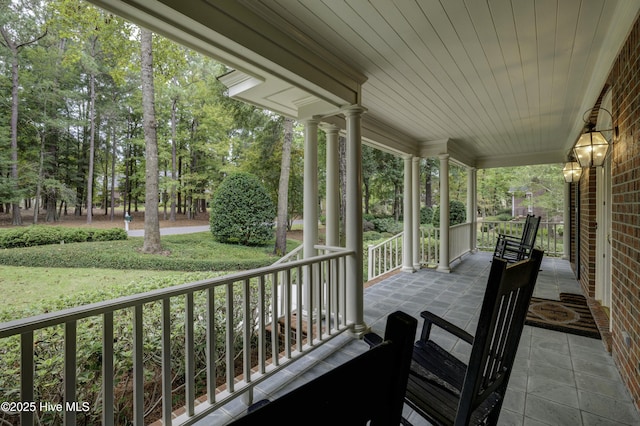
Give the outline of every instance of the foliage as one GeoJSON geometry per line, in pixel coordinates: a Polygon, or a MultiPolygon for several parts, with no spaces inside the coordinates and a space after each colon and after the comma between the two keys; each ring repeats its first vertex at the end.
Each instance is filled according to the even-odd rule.
{"type": "Polygon", "coordinates": [[[502,213],[497,216],[497,220],[502,221],[508,221],[514,218],[509,214],[506,214],[502,213]]]}
{"type": "Polygon", "coordinates": [[[211,231],[215,239],[221,242],[234,242],[243,245],[263,245],[273,238],[273,221],[275,213],[273,203],[264,187],[256,177],[248,173],[239,172],[228,176],[222,183],[213,197],[210,218],[211,231]]]}
{"type": "Polygon", "coordinates": [[[373,223],[375,230],[381,233],[387,233],[396,234],[402,231],[403,227],[402,223],[398,222],[393,218],[389,217],[384,218],[376,218],[372,219],[371,223],[373,223]]]}
{"type": "Polygon", "coordinates": [[[141,254],[142,238],[131,238],[120,241],[108,241],[91,242],[90,251],[85,243],[75,243],[0,250],[0,264],[18,266],[43,267],[61,267],[90,268],[99,265],[103,268],[193,271],[222,271],[251,269],[268,265],[276,261],[270,250],[260,247],[248,247],[224,244],[213,241],[208,233],[163,236],[164,254],[149,255],[141,254]]]}
{"type": "MultiPolygon", "coordinates": [[[[455,200],[451,200],[449,204],[449,226],[464,223],[466,222],[466,208],[465,204],[459,201],[455,200]]],[[[433,214],[433,223],[434,227],[439,227],[440,223],[440,210],[438,205],[433,214]]]]}
{"type": "Polygon", "coordinates": [[[422,207],[420,210],[420,224],[429,224],[433,223],[434,217],[434,215],[433,208],[429,207],[422,207]]]}
{"type": "Polygon", "coordinates": [[[127,235],[126,231],[120,228],[105,229],[75,228],[44,226],[30,226],[25,228],[0,229],[0,249],[37,246],[41,245],[67,243],[81,242],[127,240],[127,235]]]}
{"type": "MultiPolygon", "coordinates": [[[[92,404],[90,410],[78,413],[78,422],[85,424],[100,424],[102,411],[101,399],[102,333],[102,316],[98,315],[77,322],[77,348],[76,353],[78,369],[76,388],[77,401],[87,401],[92,404]]],[[[62,326],[54,326],[35,332],[34,352],[36,365],[34,381],[34,396],[36,401],[46,401],[54,404],[63,403],[64,391],[60,377],[64,371],[64,330],[62,326]]],[[[130,424],[132,412],[132,388],[126,384],[132,381],[133,321],[133,309],[114,311],[114,332],[113,347],[115,355],[113,376],[116,390],[114,411],[116,424],[130,424]]],[[[105,290],[70,295],[54,301],[35,302],[34,306],[21,312],[0,312],[0,322],[7,321],[7,315],[26,317],[33,311],[59,310],[89,303],[162,288],[205,278],[202,274],[191,274],[186,276],[170,279],[157,279],[117,285],[105,290]]],[[[144,321],[145,331],[143,335],[145,383],[150,384],[145,388],[144,407],[151,407],[159,399],[160,368],[163,309],[160,302],[144,304],[144,321]]],[[[228,313],[225,307],[226,291],[224,287],[216,287],[213,307],[215,344],[214,362],[217,376],[224,377],[226,366],[225,352],[226,324],[232,324],[234,336],[242,336],[244,318],[240,309],[228,313]]],[[[172,297],[170,304],[170,319],[172,326],[171,348],[172,386],[176,395],[180,395],[181,381],[185,371],[185,350],[184,327],[185,303],[183,297],[172,297]]],[[[19,401],[20,335],[0,340],[0,388],[5,399],[11,401],[19,401]]],[[[208,336],[205,319],[207,315],[207,293],[198,291],[194,296],[194,346],[197,394],[206,393],[206,344],[208,336]]],[[[38,424],[62,424],[63,412],[52,411],[37,412],[38,424]]],[[[251,282],[249,294],[249,311],[253,317],[249,321],[255,325],[258,302],[257,283],[251,282]]],[[[231,296],[234,306],[242,306],[243,294],[237,283],[231,296]]],[[[0,415],[0,422],[17,423],[19,418],[3,411],[0,415]]],[[[233,352],[242,355],[242,339],[233,339],[233,352]]],[[[156,419],[147,417],[148,423],[156,419]]]]}

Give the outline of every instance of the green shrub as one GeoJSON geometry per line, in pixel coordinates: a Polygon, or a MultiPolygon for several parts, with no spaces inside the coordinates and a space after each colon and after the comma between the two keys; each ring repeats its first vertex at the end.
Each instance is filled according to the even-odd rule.
{"type": "MultiPolygon", "coordinates": [[[[449,204],[449,226],[464,223],[466,222],[466,208],[465,204],[459,201],[455,200],[451,200],[449,204]]],[[[437,206],[434,211],[433,216],[433,223],[434,227],[439,227],[440,213],[439,206],[437,206]]]]}
{"type": "Polygon", "coordinates": [[[376,218],[371,221],[373,224],[375,230],[381,233],[387,233],[396,234],[403,231],[403,226],[401,223],[397,222],[391,217],[387,217],[385,218],[376,218]]]}
{"type": "Polygon", "coordinates": [[[215,240],[225,243],[238,243],[244,245],[263,245],[273,238],[273,222],[275,214],[274,205],[267,192],[256,176],[246,173],[237,173],[227,176],[213,196],[210,218],[210,228],[215,240]]]}
{"type": "Polygon", "coordinates": [[[126,240],[128,235],[125,230],[121,228],[103,229],[58,227],[54,226],[34,225],[35,226],[13,228],[0,230],[0,248],[11,248],[30,247],[43,245],[78,242],[126,240]]]}
{"type": "Polygon", "coordinates": [[[374,241],[379,240],[383,238],[383,236],[381,233],[374,231],[368,231],[363,233],[363,241],[374,241]]]}
{"type": "Polygon", "coordinates": [[[514,218],[510,215],[512,214],[500,214],[497,216],[497,220],[502,221],[509,221],[513,219],[514,218]]]}
{"type": "Polygon", "coordinates": [[[433,219],[434,215],[433,209],[430,207],[422,207],[420,210],[420,224],[429,224],[433,223],[433,219]]]}

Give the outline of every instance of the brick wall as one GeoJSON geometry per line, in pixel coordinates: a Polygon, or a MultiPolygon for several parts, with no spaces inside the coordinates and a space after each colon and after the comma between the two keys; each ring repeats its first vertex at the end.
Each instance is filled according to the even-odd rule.
{"type": "Polygon", "coordinates": [[[591,298],[595,297],[595,274],[596,252],[596,168],[584,169],[580,182],[580,193],[579,197],[580,209],[580,221],[579,225],[580,239],[580,273],[579,275],[580,283],[585,295],[591,298]]]}
{"type": "Polygon", "coordinates": [[[612,114],[615,122],[619,127],[619,137],[615,140],[612,152],[612,313],[613,356],[616,362],[638,408],[640,408],[640,60],[640,21],[637,21],[612,69],[609,79],[612,89],[612,114]],[[627,332],[631,339],[630,346],[625,345],[622,334],[627,332]]]}

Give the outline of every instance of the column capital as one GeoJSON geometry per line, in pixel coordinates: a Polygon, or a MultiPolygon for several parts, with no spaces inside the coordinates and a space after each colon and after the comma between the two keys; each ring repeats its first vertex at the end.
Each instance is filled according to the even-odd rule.
{"type": "Polygon", "coordinates": [[[329,123],[322,122],[324,123],[320,123],[319,128],[327,134],[338,134],[340,130],[341,129],[337,126],[329,123]]]}
{"type": "Polygon", "coordinates": [[[316,116],[311,116],[313,117],[308,117],[301,120],[300,121],[306,125],[319,125],[320,121],[320,117],[316,116]]]}
{"type": "Polygon", "coordinates": [[[446,153],[442,153],[438,155],[438,157],[442,162],[442,160],[446,160],[450,158],[450,154],[446,153]]]}
{"type": "Polygon", "coordinates": [[[359,116],[367,112],[366,108],[360,105],[352,105],[348,107],[347,107],[342,110],[347,117],[355,116],[359,116]]]}

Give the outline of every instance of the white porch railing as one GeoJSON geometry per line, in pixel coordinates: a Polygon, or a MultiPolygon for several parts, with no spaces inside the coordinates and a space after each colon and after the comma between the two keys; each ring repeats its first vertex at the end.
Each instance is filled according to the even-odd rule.
{"type": "Polygon", "coordinates": [[[404,233],[402,232],[380,243],[368,247],[367,274],[367,280],[371,280],[391,271],[398,269],[402,266],[402,240],[404,233]]]}
{"type": "MultiPolygon", "coordinates": [[[[368,247],[368,281],[402,267],[402,240],[404,233],[402,232],[377,244],[368,247]]],[[[440,260],[440,228],[431,228],[426,230],[421,228],[420,232],[419,257],[422,266],[433,267],[437,266],[440,260]]],[[[471,223],[465,223],[449,227],[449,258],[452,263],[471,250],[470,241],[471,223]]]]}
{"type": "MultiPolygon", "coordinates": [[[[505,234],[520,237],[523,231],[524,221],[479,221],[478,225],[479,229],[477,242],[479,250],[494,251],[498,234],[505,234]]],[[[564,224],[555,222],[541,222],[538,229],[536,241],[536,246],[544,250],[545,256],[562,256],[564,252],[563,234],[564,230],[564,224]]]]}
{"type": "Polygon", "coordinates": [[[469,253],[472,249],[471,244],[471,235],[472,223],[464,223],[455,225],[449,227],[449,261],[452,262],[461,258],[465,254],[469,253]]]}
{"type": "Polygon", "coordinates": [[[244,272],[59,311],[0,324],[0,355],[19,348],[19,394],[15,391],[14,398],[24,408],[13,419],[23,425],[39,424],[43,414],[40,390],[36,372],[47,360],[41,359],[39,344],[58,345],[64,352],[64,364],[53,376],[62,382],[60,396],[64,414],[55,422],[76,425],[76,412],[68,407],[85,407],[76,392],[79,377],[96,373],[101,389],[99,401],[90,401],[92,409],[102,410],[102,425],[114,425],[114,392],[129,388],[133,416],[126,423],[145,424],[145,413],[153,403],[144,399],[151,385],[161,388],[162,419],[164,425],[193,423],[238,396],[243,396],[247,403],[251,403],[253,387],[288,364],[348,329],[345,299],[345,259],[355,254],[342,248],[318,247],[332,253],[244,272]],[[99,356],[102,371],[82,371],[87,360],[78,358],[77,354],[90,330],[98,330],[99,356]],[[132,368],[114,377],[114,358],[121,359],[123,345],[129,349],[132,368]],[[176,394],[171,382],[178,371],[184,371],[184,384],[180,386],[185,401],[176,406],[172,400],[176,394]],[[303,275],[310,277],[310,292],[294,291],[303,275]],[[323,315],[293,315],[295,306],[303,305],[312,313],[321,311],[323,315]],[[149,314],[158,312],[159,326],[149,328],[149,314]],[[57,331],[49,335],[61,342],[40,341],[43,331],[57,331]],[[185,407],[185,413],[172,420],[172,411],[185,407]],[[174,346],[183,344],[185,349],[176,358],[174,346]],[[158,366],[151,375],[147,363],[150,359],[158,366]],[[206,401],[197,404],[198,393],[206,395],[206,401]],[[196,345],[201,342],[205,345],[197,353],[196,345]],[[314,317],[323,319],[312,323],[314,317]]]}

